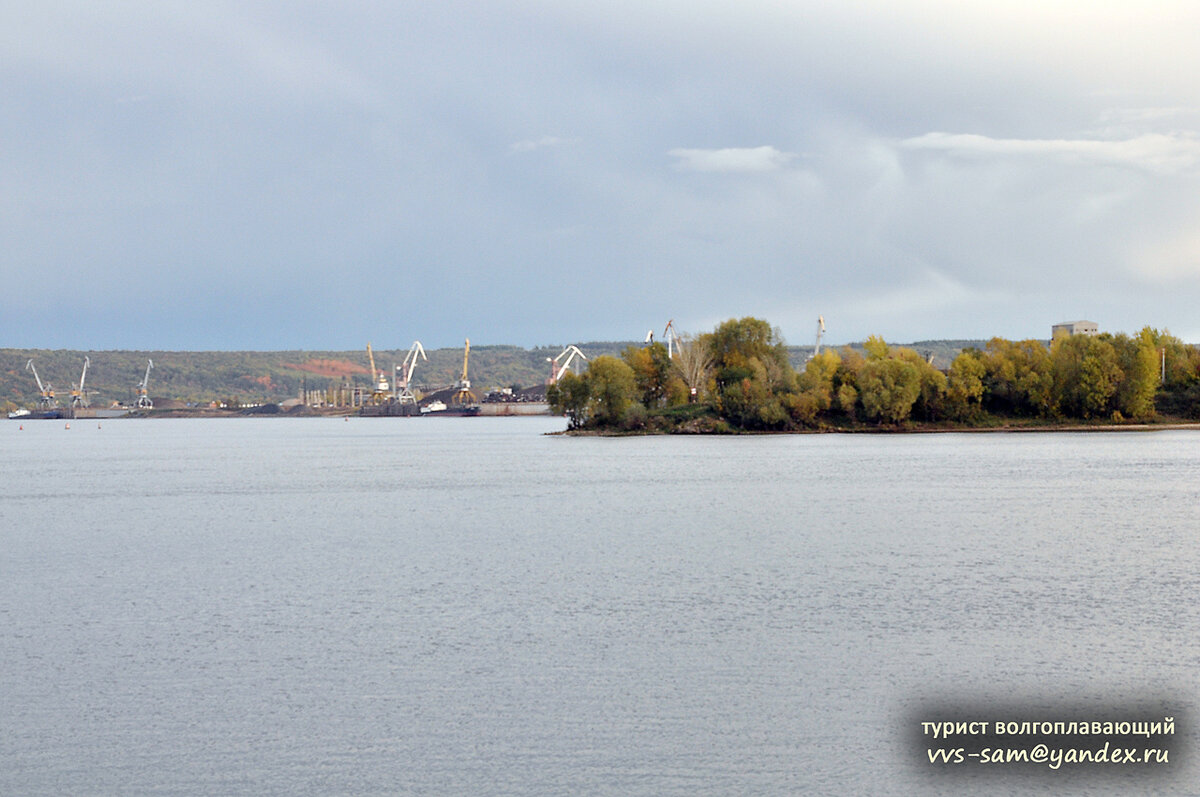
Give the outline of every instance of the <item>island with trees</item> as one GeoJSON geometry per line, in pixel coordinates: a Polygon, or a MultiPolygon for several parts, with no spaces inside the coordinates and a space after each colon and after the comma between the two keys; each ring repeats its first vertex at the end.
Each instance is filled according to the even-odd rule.
{"type": "Polygon", "coordinates": [[[946,370],[938,369],[914,349],[890,346],[878,336],[866,339],[861,351],[850,347],[820,351],[796,369],[789,361],[788,350],[778,330],[762,319],[750,317],[725,321],[712,331],[686,340],[671,354],[661,342],[626,347],[620,356],[596,356],[583,374],[564,373],[547,391],[552,410],[568,417],[569,432],[614,434],[904,430],[998,428],[1059,428],[1070,425],[1122,425],[1200,420],[1200,351],[1169,334],[1147,327],[1135,334],[1061,335],[1051,341],[991,339],[984,348],[963,348],[946,370]]]}

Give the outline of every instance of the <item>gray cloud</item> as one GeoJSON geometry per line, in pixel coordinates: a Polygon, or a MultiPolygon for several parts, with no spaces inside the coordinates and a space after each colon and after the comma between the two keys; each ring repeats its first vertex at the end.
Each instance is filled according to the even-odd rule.
{"type": "Polygon", "coordinates": [[[391,4],[129,2],[116,7],[49,0],[14,7],[0,30],[0,278],[20,288],[0,294],[0,344],[99,347],[355,348],[368,339],[456,346],[463,339],[526,344],[637,337],[668,319],[693,332],[732,315],[763,314],[795,340],[808,341],[818,313],[825,315],[833,342],[879,333],[891,339],[1042,335],[1053,321],[1089,316],[1111,330],[1157,324],[1200,337],[1193,309],[1200,301],[1200,174],[1200,55],[1189,39],[1200,24],[1200,5],[1168,2],[1152,13],[1131,0],[1070,9],[1034,2],[951,4],[933,0],[864,3],[558,2],[391,4]]]}

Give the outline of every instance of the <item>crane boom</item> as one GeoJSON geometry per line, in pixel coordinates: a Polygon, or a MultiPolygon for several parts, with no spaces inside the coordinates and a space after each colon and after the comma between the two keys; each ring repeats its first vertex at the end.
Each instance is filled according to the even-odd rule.
{"type": "Polygon", "coordinates": [[[682,340],[673,325],[673,319],[669,319],[664,330],[663,337],[667,339],[668,355],[669,359],[673,359],[675,350],[681,348],[682,344],[682,340]]]}
{"type": "Polygon", "coordinates": [[[88,401],[84,389],[87,370],[90,364],[90,357],[85,356],[85,360],[79,383],[77,388],[71,391],[72,403],[72,407],[84,407],[88,406],[88,401]]]}
{"type": "Polygon", "coordinates": [[[367,343],[367,350],[371,372],[372,400],[377,401],[381,400],[390,388],[389,384],[387,379],[381,371],[377,370],[370,341],[367,343]]]}
{"type": "Polygon", "coordinates": [[[153,409],[153,403],[148,394],[148,379],[150,374],[150,370],[154,367],[152,359],[148,359],[148,364],[143,379],[139,385],[137,390],[138,394],[136,405],[139,409],[153,409]]]}
{"type": "Polygon", "coordinates": [[[399,402],[403,404],[409,403],[416,404],[417,402],[415,395],[412,391],[412,380],[417,364],[418,358],[429,360],[420,341],[414,341],[401,367],[400,390],[398,397],[399,402]]]}
{"type": "Polygon", "coordinates": [[[57,407],[57,403],[53,389],[50,383],[43,384],[37,372],[32,359],[28,359],[26,370],[32,371],[39,389],[39,409],[51,409],[57,407]]]}
{"type": "Polygon", "coordinates": [[[27,362],[26,370],[30,370],[32,371],[41,394],[46,395],[47,389],[43,384],[37,372],[32,359],[27,362]]]}
{"type": "Polygon", "coordinates": [[[453,404],[465,406],[474,402],[475,398],[470,389],[471,384],[468,378],[468,369],[470,344],[469,339],[465,339],[464,357],[462,372],[460,379],[457,385],[457,389],[451,400],[453,404]]]}
{"type": "Polygon", "coordinates": [[[417,365],[418,358],[428,360],[428,358],[420,341],[414,341],[403,363],[403,382],[406,387],[410,384],[417,365]]]}
{"type": "Polygon", "coordinates": [[[556,384],[559,378],[567,372],[575,358],[578,357],[585,361],[588,359],[575,345],[570,345],[563,350],[559,355],[552,360],[550,384],[556,384]],[[566,355],[566,360],[560,364],[559,361],[566,355]]]}

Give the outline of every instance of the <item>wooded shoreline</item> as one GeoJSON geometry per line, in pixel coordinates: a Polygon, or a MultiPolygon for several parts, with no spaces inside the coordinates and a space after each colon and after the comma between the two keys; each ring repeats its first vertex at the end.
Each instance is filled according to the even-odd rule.
{"type": "Polygon", "coordinates": [[[592,358],[584,375],[564,374],[546,392],[553,410],[566,414],[571,432],[731,434],[766,432],[862,432],[1150,430],[1200,421],[1200,352],[1168,333],[1145,327],[1135,335],[1099,333],[1061,334],[1050,341],[990,339],[983,347],[965,347],[944,370],[911,348],[895,347],[872,335],[857,349],[824,350],[809,357],[800,370],[792,367],[781,335],[765,321],[750,317],[725,321],[709,334],[671,341],[673,352],[659,342],[627,347],[620,355],[592,358]]]}

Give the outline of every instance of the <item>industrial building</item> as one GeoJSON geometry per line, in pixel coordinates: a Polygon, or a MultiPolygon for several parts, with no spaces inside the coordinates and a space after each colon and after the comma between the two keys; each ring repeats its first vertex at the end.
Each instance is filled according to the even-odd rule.
{"type": "Polygon", "coordinates": [[[1086,335],[1093,336],[1099,334],[1098,325],[1094,322],[1083,320],[1061,323],[1052,325],[1052,331],[1051,340],[1061,335],[1086,335]]]}

